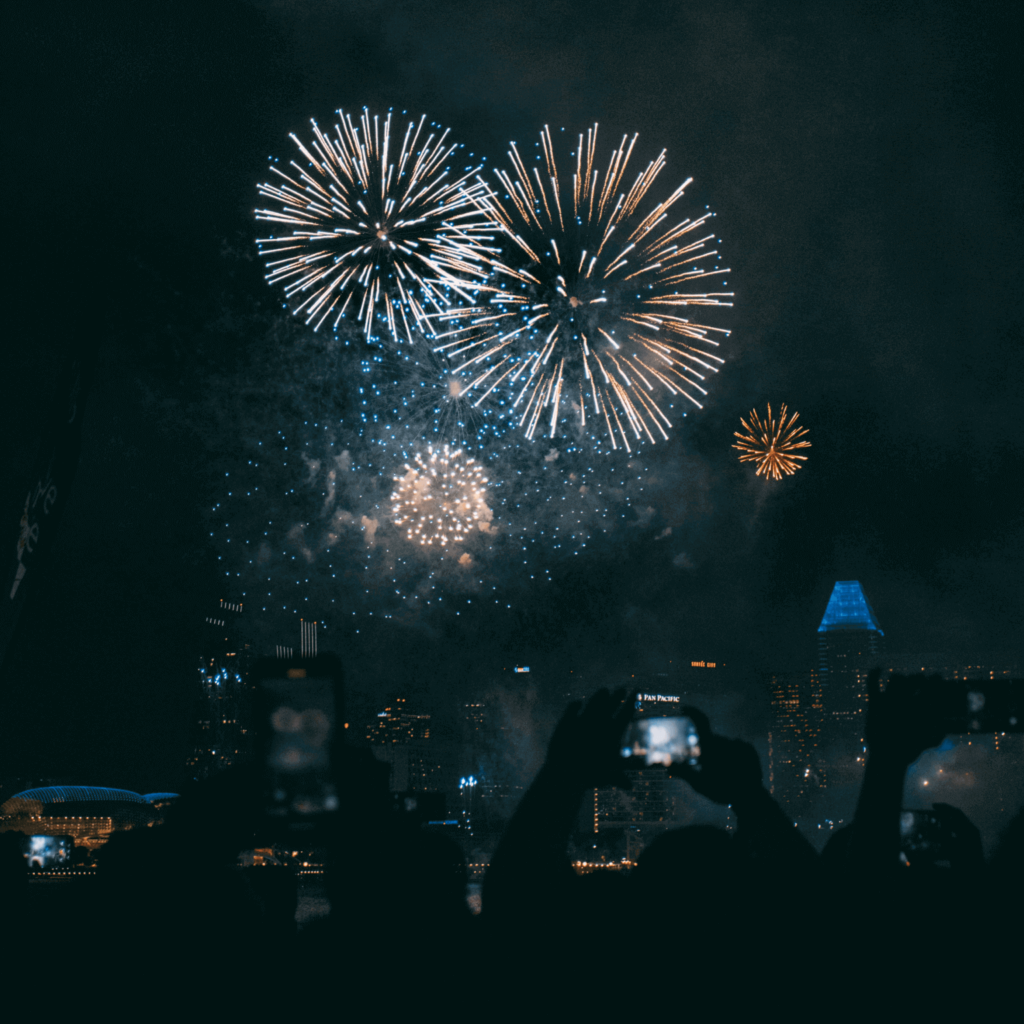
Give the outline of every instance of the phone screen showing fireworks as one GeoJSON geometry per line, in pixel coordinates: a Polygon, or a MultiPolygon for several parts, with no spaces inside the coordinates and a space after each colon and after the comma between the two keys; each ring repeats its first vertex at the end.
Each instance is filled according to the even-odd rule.
{"type": "Polygon", "coordinates": [[[266,719],[263,723],[268,816],[294,828],[312,827],[317,819],[338,809],[338,798],[331,770],[331,753],[335,738],[335,682],[329,677],[306,677],[304,669],[291,669],[288,678],[264,678],[261,682],[266,719]]]}
{"type": "Polygon", "coordinates": [[[648,766],[656,765],[687,764],[697,767],[700,756],[700,738],[694,723],[688,716],[656,717],[637,719],[628,726],[622,740],[621,757],[641,760],[648,766]]]}
{"type": "Polygon", "coordinates": [[[70,863],[73,846],[73,841],[70,837],[60,836],[32,835],[25,838],[23,846],[23,851],[30,869],[46,869],[59,867],[70,863]]]}

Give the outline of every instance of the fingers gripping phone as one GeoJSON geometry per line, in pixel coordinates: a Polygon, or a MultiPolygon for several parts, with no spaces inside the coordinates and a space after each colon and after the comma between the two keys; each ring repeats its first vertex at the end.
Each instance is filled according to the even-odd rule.
{"type": "Polygon", "coordinates": [[[695,722],[688,716],[654,717],[636,719],[628,725],[623,737],[620,752],[622,757],[641,762],[646,766],[657,765],[687,764],[695,767],[699,765],[700,753],[700,738],[695,722]]]}
{"type": "Polygon", "coordinates": [[[263,777],[264,813],[269,823],[285,834],[312,832],[338,809],[339,803],[335,774],[339,740],[338,722],[342,706],[342,675],[340,663],[332,655],[321,655],[312,659],[290,660],[263,659],[256,669],[259,715],[258,746],[263,777]]]}

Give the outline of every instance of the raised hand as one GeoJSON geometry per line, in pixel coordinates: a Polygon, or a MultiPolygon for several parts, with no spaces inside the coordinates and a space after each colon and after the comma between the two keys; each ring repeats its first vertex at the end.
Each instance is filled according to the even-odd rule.
{"type": "Polygon", "coordinates": [[[962,810],[946,803],[938,802],[932,804],[934,815],[939,819],[950,842],[950,866],[957,870],[980,871],[984,870],[984,855],[980,831],[962,810]]]}
{"type": "Polygon", "coordinates": [[[736,804],[757,795],[762,787],[762,770],[759,758],[753,746],[741,740],[726,738],[714,735],[701,735],[701,752],[699,765],[673,764],[669,769],[669,774],[687,781],[696,792],[719,804],[736,804]]]}
{"type": "Polygon", "coordinates": [[[924,677],[892,675],[882,690],[879,670],[875,669],[868,676],[868,708],[865,726],[865,736],[871,757],[881,757],[906,766],[916,760],[924,750],[939,745],[946,733],[936,692],[944,682],[937,676],[924,677]]]}
{"type": "Polygon", "coordinates": [[[626,691],[623,687],[611,692],[604,687],[592,696],[585,706],[579,701],[570,704],[555,730],[549,745],[545,770],[582,788],[610,786],[629,787],[619,752],[621,737],[632,715],[632,707],[626,699],[626,691]]]}

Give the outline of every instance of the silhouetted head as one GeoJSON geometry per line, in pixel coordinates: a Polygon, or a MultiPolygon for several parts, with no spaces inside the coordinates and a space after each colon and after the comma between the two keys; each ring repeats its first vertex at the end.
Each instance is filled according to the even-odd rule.
{"type": "Polygon", "coordinates": [[[855,835],[852,824],[834,832],[826,844],[822,854],[822,862],[828,869],[839,869],[849,866],[851,843],[855,835]]]}
{"type": "Polygon", "coordinates": [[[689,877],[725,878],[734,872],[737,862],[730,836],[722,829],[709,825],[695,825],[667,832],[657,838],[640,856],[633,874],[639,883],[655,885],[677,882],[689,877]]]}
{"type": "Polygon", "coordinates": [[[1024,808],[1021,808],[1003,831],[997,848],[992,857],[991,866],[994,875],[1002,881],[1014,879],[1019,886],[1024,876],[1024,808]]]}
{"type": "Polygon", "coordinates": [[[658,837],[641,855],[630,877],[631,904],[642,931],[652,937],[674,935],[680,928],[706,931],[711,928],[728,928],[737,902],[741,897],[741,884],[745,876],[731,838],[724,830],[710,825],[697,825],[671,831],[658,837]]]}
{"type": "Polygon", "coordinates": [[[19,832],[0,833],[0,882],[5,893],[13,886],[24,888],[28,885],[27,862],[23,849],[27,837],[19,832]]]}

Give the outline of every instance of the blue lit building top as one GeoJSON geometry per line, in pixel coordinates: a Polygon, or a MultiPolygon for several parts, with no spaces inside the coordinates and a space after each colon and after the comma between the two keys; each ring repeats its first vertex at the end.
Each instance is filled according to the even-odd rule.
{"type": "Polygon", "coordinates": [[[818,628],[819,633],[843,630],[871,630],[884,635],[861,587],[859,581],[840,581],[835,584],[821,623],[818,628]]]}

